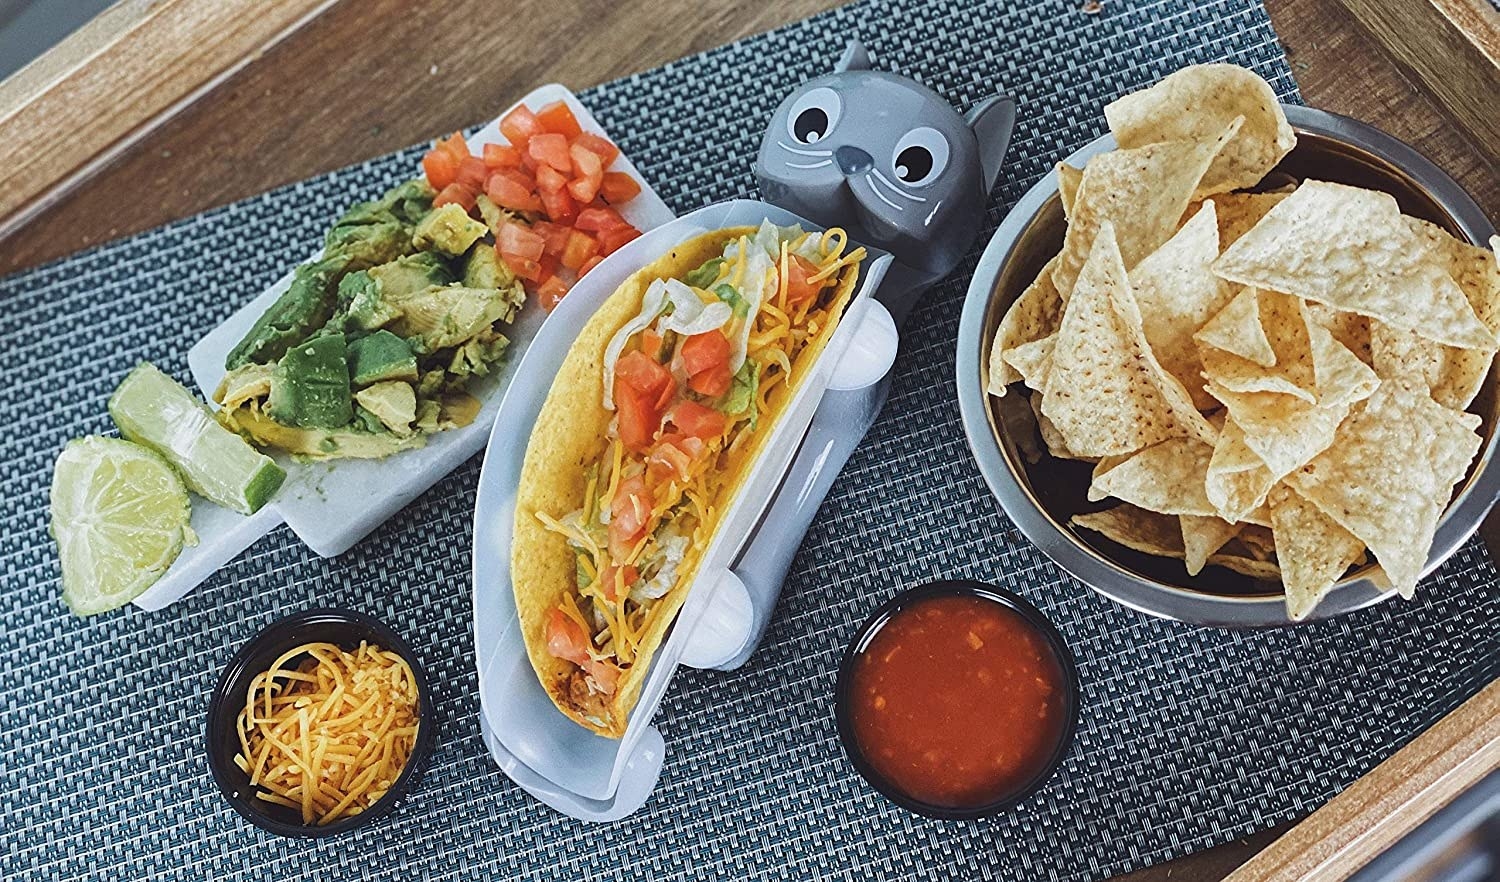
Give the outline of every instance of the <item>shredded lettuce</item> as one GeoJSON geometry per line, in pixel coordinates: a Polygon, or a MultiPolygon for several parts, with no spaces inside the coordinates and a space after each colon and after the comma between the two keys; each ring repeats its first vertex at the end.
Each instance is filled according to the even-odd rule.
{"type": "Polygon", "coordinates": [[[648,328],[667,305],[667,287],[665,282],[659,279],[652,282],[643,296],[641,311],[618,330],[607,345],[604,358],[604,370],[603,405],[606,410],[614,410],[613,395],[613,386],[616,364],[625,346],[633,335],[648,328]]]}
{"type": "Polygon", "coordinates": [[[692,336],[721,328],[733,318],[733,309],[728,303],[720,302],[704,303],[694,289],[674,278],[665,282],[670,311],[658,322],[658,327],[662,332],[673,331],[684,336],[692,336]]]}

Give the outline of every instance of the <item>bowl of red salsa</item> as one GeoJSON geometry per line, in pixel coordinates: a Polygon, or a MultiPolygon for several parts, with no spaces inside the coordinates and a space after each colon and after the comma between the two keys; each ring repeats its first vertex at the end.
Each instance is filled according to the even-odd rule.
{"type": "Polygon", "coordinates": [[[1071,744],[1078,717],[1078,677],[1075,662],[1061,635],[1040,611],[1013,592],[975,581],[941,581],[906,590],[879,608],[858,631],[841,661],[836,692],[836,722],[843,748],[857,771],[880,793],[910,811],[942,819],[976,818],[1002,812],[1036,792],[1059,767],[1071,744]]]}

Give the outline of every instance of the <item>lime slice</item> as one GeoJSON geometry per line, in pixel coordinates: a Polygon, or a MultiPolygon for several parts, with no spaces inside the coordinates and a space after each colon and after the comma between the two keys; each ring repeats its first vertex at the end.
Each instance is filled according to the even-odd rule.
{"type": "Polygon", "coordinates": [[[242,438],[219,424],[192,393],[150,363],[142,363],[126,376],[109,401],[109,412],[125,438],[155,450],[180,471],[189,489],[215,503],[247,515],[260,509],[280,487],[287,474],[269,457],[257,451],[242,438]]]}
{"type": "Polygon", "coordinates": [[[56,461],[51,489],[51,531],[57,542],[61,564],[64,600],[77,615],[88,615],[114,609],[134,599],[164,574],[186,544],[197,544],[189,525],[190,513],[187,492],[179,476],[163,458],[140,445],[117,439],[93,436],[70,441],[56,461]]]}

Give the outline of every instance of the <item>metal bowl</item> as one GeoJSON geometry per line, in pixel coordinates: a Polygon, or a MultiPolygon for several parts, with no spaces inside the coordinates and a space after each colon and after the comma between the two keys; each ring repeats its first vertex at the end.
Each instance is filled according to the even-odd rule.
{"type": "MultiPolygon", "coordinates": [[[[983,253],[967,293],[958,334],[956,365],[958,394],[965,431],[986,482],[1018,528],[1061,567],[1103,595],[1141,612],[1195,624],[1230,627],[1271,627],[1289,625],[1280,584],[1259,582],[1212,565],[1195,577],[1188,576],[1180,562],[1139,553],[1067,524],[1071,515],[1103,507],[1085,500],[1092,472],[1090,464],[1054,459],[1038,443],[1035,419],[1024,393],[995,398],[985,392],[989,344],[1006,309],[1062,245],[1065,223],[1054,172],[1033,186],[1008,214],[983,253]]],[[[1356,120],[1290,104],[1284,109],[1299,142],[1266,181],[1313,178],[1381,190],[1395,196],[1404,213],[1436,223],[1458,237],[1482,246],[1495,231],[1481,210],[1452,179],[1407,145],[1356,120]]],[[[1453,554],[1475,532],[1500,493],[1500,468],[1496,468],[1496,371],[1494,367],[1471,411],[1483,418],[1481,452],[1439,523],[1424,576],[1453,554]]],[[[1321,602],[1309,619],[1333,617],[1377,603],[1387,595],[1369,580],[1370,566],[1347,575],[1321,602]]],[[[1066,159],[1079,168],[1092,156],[1116,147],[1107,134],[1066,159]]]]}

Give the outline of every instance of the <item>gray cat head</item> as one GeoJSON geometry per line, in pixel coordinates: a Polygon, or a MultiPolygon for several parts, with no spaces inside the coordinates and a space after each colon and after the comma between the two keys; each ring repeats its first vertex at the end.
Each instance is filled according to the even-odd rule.
{"type": "Polygon", "coordinates": [[[1015,101],[999,96],[987,99],[963,117],[933,91],[906,77],[872,70],[864,46],[853,40],[833,73],[812,79],[793,91],[777,108],[761,144],[755,168],[763,195],[771,202],[826,226],[844,226],[855,239],[887,250],[907,266],[934,277],[947,274],[967,250],[980,228],[985,201],[999,171],[1015,118],[1015,101]]]}

